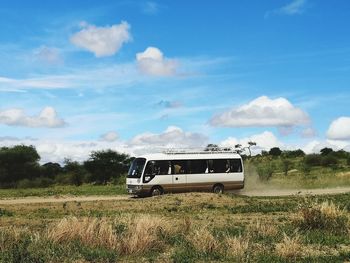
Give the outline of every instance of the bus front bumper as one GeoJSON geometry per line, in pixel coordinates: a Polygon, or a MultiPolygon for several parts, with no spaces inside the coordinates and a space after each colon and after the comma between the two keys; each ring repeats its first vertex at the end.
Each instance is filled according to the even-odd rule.
{"type": "Polygon", "coordinates": [[[142,185],[127,185],[126,189],[127,189],[128,194],[136,194],[134,195],[140,194],[144,192],[144,189],[142,185]]]}

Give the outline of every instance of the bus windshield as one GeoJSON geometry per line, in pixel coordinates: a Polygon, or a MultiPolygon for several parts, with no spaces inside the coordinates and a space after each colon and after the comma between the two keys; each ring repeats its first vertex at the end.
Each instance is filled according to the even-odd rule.
{"type": "Polygon", "coordinates": [[[135,158],[132,163],[128,172],[128,178],[140,178],[145,164],[146,160],[145,158],[135,158]]]}

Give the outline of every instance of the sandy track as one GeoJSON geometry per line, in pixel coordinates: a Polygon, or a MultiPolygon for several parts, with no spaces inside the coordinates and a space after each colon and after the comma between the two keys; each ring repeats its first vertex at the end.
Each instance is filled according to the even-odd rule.
{"type": "MultiPolygon", "coordinates": [[[[31,197],[11,199],[0,199],[0,205],[30,204],[39,203],[47,203],[70,202],[77,202],[100,201],[114,201],[131,199],[131,197],[126,195],[117,195],[115,196],[70,196],[48,197],[31,197]]],[[[308,189],[296,190],[292,189],[274,190],[268,189],[260,190],[246,190],[234,191],[233,193],[240,195],[253,196],[282,196],[305,195],[314,195],[337,194],[346,193],[350,192],[350,187],[340,187],[336,188],[316,189],[308,189]]]]}

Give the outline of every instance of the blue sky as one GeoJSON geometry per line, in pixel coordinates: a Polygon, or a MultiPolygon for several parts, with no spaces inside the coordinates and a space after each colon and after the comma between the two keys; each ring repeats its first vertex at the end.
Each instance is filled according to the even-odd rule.
{"type": "Polygon", "coordinates": [[[61,161],[65,156],[83,161],[91,150],[110,148],[135,154],[164,147],[196,147],[211,143],[231,146],[251,140],[257,141],[256,152],[274,146],[287,149],[302,148],[308,152],[318,151],[320,147],[329,146],[339,149],[350,149],[350,113],[349,109],[350,91],[350,5],[349,1],[284,0],[256,1],[201,1],[140,1],[1,1],[0,13],[0,145],[31,144],[36,145],[44,161],[61,161]]]}

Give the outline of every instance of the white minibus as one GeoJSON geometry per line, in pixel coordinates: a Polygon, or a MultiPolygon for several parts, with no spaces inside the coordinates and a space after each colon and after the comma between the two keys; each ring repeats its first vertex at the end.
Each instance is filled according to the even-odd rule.
{"type": "Polygon", "coordinates": [[[244,169],[241,156],[235,152],[227,151],[210,151],[188,152],[179,152],[169,151],[164,153],[144,155],[134,159],[129,169],[126,181],[127,189],[128,193],[140,196],[145,195],[149,195],[153,196],[171,192],[206,191],[211,191],[215,193],[221,193],[225,190],[242,189],[244,186],[244,169]]]}

